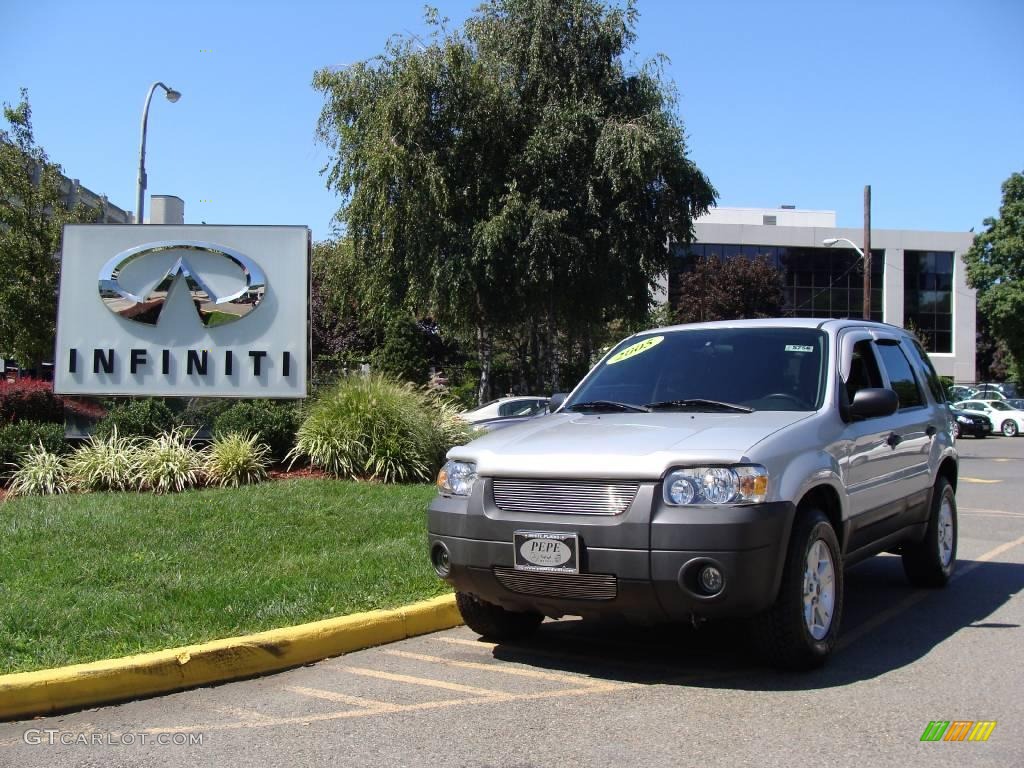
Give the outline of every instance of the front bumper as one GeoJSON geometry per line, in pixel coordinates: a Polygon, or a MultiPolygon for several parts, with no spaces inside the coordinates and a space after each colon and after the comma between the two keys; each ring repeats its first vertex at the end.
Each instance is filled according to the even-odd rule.
{"type": "Polygon", "coordinates": [[[428,510],[429,547],[446,547],[450,569],[446,579],[454,588],[515,611],[537,611],[546,615],[619,616],[642,623],[688,620],[692,616],[741,617],[757,614],[772,604],[777,593],[794,513],[794,505],[786,502],[722,508],[664,506],[659,483],[642,484],[631,506],[623,514],[611,516],[506,512],[495,507],[489,480],[480,479],[470,498],[436,496],[428,510]],[[514,570],[513,533],[520,530],[578,533],[580,553],[580,574],[540,574],[514,570]],[[696,577],[704,565],[715,565],[725,577],[723,589],[712,597],[701,591],[696,577]]]}

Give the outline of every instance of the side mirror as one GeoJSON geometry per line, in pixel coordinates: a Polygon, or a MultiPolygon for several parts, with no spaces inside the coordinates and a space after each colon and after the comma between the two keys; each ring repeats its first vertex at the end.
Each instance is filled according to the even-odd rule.
{"type": "Polygon", "coordinates": [[[899,406],[899,398],[893,390],[885,388],[866,388],[857,391],[850,407],[850,415],[855,418],[870,418],[891,415],[896,412],[899,406]]]}
{"type": "Polygon", "coordinates": [[[554,413],[563,404],[569,393],[562,393],[555,393],[550,397],[548,407],[549,413],[554,413]]]}

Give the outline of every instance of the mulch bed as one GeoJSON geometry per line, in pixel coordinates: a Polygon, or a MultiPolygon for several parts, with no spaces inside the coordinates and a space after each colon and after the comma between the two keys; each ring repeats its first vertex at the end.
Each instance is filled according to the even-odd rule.
{"type": "Polygon", "coordinates": [[[290,469],[286,467],[273,468],[268,471],[269,477],[274,480],[304,479],[311,478],[317,479],[329,477],[327,473],[322,470],[311,467],[301,467],[290,469]]]}

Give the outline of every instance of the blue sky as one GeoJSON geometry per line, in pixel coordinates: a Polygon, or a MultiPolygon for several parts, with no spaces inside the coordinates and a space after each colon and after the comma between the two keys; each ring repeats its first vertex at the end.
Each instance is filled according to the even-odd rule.
{"type": "MultiPolygon", "coordinates": [[[[1024,3],[1019,0],[781,0],[762,2],[731,0],[641,0],[636,57],[640,61],[660,52],[670,57],[667,74],[676,84],[691,155],[720,192],[719,205],[769,207],[785,204],[837,211],[840,226],[860,226],[863,184],[872,184],[874,227],[965,231],[999,210],[999,185],[1011,172],[1024,170],[1024,3]]],[[[186,222],[307,224],[318,240],[327,236],[339,202],[318,173],[329,154],[313,137],[322,99],[309,85],[315,69],[351,63],[380,53],[389,34],[424,31],[422,0],[144,3],[3,0],[0,4],[0,101],[16,103],[20,85],[29,88],[37,139],[68,174],[127,210],[134,208],[139,116],[149,83],[160,79],[184,93],[177,105],[155,98],[150,114],[147,159],[150,194],[175,194],[186,200],[186,222]]],[[[442,13],[458,24],[477,6],[476,0],[434,0],[442,13]]]]}

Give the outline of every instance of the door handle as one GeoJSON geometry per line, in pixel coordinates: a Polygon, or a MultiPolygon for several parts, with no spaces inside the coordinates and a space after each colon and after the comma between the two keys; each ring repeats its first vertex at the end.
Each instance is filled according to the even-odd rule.
{"type": "Polygon", "coordinates": [[[894,432],[887,437],[886,442],[891,448],[895,449],[902,440],[902,437],[894,432]]]}

